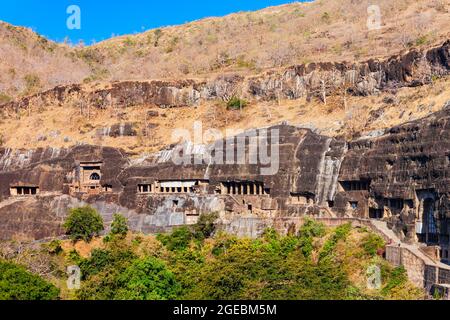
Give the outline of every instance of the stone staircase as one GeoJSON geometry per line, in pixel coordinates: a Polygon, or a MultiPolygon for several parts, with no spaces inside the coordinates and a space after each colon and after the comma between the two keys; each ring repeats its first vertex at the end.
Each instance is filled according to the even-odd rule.
{"type": "Polygon", "coordinates": [[[395,233],[388,227],[386,222],[377,220],[370,220],[372,226],[382,235],[390,240],[390,244],[386,248],[386,259],[395,265],[400,265],[404,266],[411,281],[417,285],[424,287],[431,298],[435,289],[446,294],[442,295],[447,299],[450,299],[450,266],[434,259],[424,253],[419,245],[402,243],[395,233]]]}
{"type": "Polygon", "coordinates": [[[420,246],[416,244],[411,244],[403,243],[398,237],[395,232],[390,229],[385,221],[375,220],[370,220],[371,224],[381,233],[387,238],[391,240],[390,245],[396,245],[402,248],[406,248],[424,261],[428,264],[432,264],[444,268],[450,268],[450,266],[446,264],[439,261],[434,260],[429,256],[425,254],[421,249],[420,251],[420,246]]]}
{"type": "Polygon", "coordinates": [[[390,229],[388,227],[386,222],[378,220],[370,220],[370,222],[374,228],[375,229],[380,233],[381,233],[387,238],[391,241],[391,244],[397,244],[401,243],[401,241],[395,233],[390,229]]]}
{"type": "Polygon", "coordinates": [[[355,227],[367,227],[384,238],[387,243],[386,250],[386,260],[392,264],[398,266],[404,266],[408,274],[409,279],[417,286],[425,288],[430,298],[433,298],[433,293],[436,288],[440,292],[444,292],[444,297],[450,300],[450,266],[439,261],[434,260],[423,252],[420,245],[403,243],[395,233],[388,227],[386,222],[378,220],[355,218],[316,218],[327,226],[333,227],[350,222],[355,227]]]}
{"type": "Polygon", "coordinates": [[[391,240],[390,245],[396,245],[399,247],[407,249],[424,261],[425,263],[429,264],[433,264],[440,267],[446,267],[450,268],[450,266],[434,260],[427,255],[421,250],[419,245],[415,244],[407,244],[402,242],[398,237],[392,230],[388,228],[386,221],[374,220],[370,220],[372,225],[381,233],[386,237],[391,240]]]}

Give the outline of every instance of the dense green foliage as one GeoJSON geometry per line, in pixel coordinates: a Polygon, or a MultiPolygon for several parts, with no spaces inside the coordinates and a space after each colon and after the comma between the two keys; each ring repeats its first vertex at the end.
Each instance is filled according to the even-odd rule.
{"type": "Polygon", "coordinates": [[[128,231],[128,226],[127,219],[123,216],[119,214],[114,214],[113,217],[113,221],[111,225],[110,237],[114,237],[123,238],[127,235],[128,231]]]}
{"type": "Polygon", "coordinates": [[[323,225],[316,222],[310,219],[307,219],[304,224],[299,231],[299,247],[301,251],[306,258],[310,257],[311,254],[314,248],[313,243],[314,238],[324,236],[325,232],[325,229],[323,225]]]}
{"type": "Polygon", "coordinates": [[[346,238],[350,232],[352,227],[350,223],[339,226],[336,229],[329,239],[326,241],[319,254],[319,258],[322,262],[323,259],[329,259],[333,257],[334,251],[335,248],[338,242],[346,239],[346,238]]]}
{"type": "Polygon", "coordinates": [[[176,299],[180,290],[180,286],[176,281],[173,273],[168,270],[166,264],[162,261],[154,257],[149,257],[136,260],[118,277],[118,284],[120,289],[116,293],[116,297],[120,299],[129,300],[161,300],[176,299]]]}
{"type": "Polygon", "coordinates": [[[228,243],[228,248],[208,263],[203,263],[197,266],[196,284],[192,289],[185,292],[184,298],[193,299],[339,299],[348,284],[348,278],[338,265],[324,264],[316,264],[311,260],[307,259],[298,249],[299,239],[295,237],[277,237],[268,241],[254,240],[238,240],[228,243]]]}
{"type": "Polygon", "coordinates": [[[54,300],[58,298],[59,294],[59,289],[54,286],[53,284],[49,283],[40,277],[32,274],[24,269],[24,268],[8,262],[0,261],[0,300],[54,300]]]}
{"type": "Polygon", "coordinates": [[[168,269],[164,261],[154,257],[148,257],[138,258],[128,247],[118,247],[116,243],[107,250],[94,250],[90,258],[78,260],[82,274],[84,280],[88,279],[78,293],[79,299],[126,300],[158,300],[175,299],[178,295],[180,290],[180,286],[176,281],[174,275],[168,269]]]}
{"type": "MultiPolygon", "coordinates": [[[[200,217],[196,225],[177,228],[170,233],[161,234],[156,237],[127,232],[126,219],[120,216],[115,216],[111,232],[107,235],[108,241],[94,241],[90,243],[75,243],[54,241],[44,245],[42,249],[49,261],[49,269],[56,267],[51,273],[57,283],[65,283],[67,266],[78,265],[81,272],[81,289],[69,292],[62,285],[61,298],[89,300],[121,300],[210,299],[224,300],[233,299],[285,299],[289,300],[306,299],[415,299],[423,297],[423,292],[410,284],[404,268],[394,268],[381,257],[385,244],[382,238],[374,234],[366,228],[354,228],[349,224],[328,228],[314,220],[306,219],[296,234],[295,228],[290,228],[289,234],[284,236],[269,228],[257,239],[239,238],[216,231],[214,223],[218,214],[207,214],[200,217]],[[380,289],[371,289],[367,285],[369,271],[375,266],[379,268],[382,282],[380,289]]],[[[17,280],[9,275],[8,282],[0,280],[1,296],[6,299],[24,298],[27,292],[35,298],[54,298],[58,296],[53,287],[37,277],[28,274],[25,278],[36,277],[26,286],[47,288],[48,297],[43,295],[44,290],[13,286],[17,280]]]]}
{"type": "Polygon", "coordinates": [[[197,224],[192,227],[184,226],[176,229],[170,234],[159,234],[158,239],[166,246],[168,250],[173,251],[181,250],[186,249],[192,240],[202,241],[212,236],[215,230],[214,222],[218,219],[218,213],[211,213],[209,214],[202,214],[199,218],[197,224]]]}
{"type": "Polygon", "coordinates": [[[408,297],[407,280],[403,271],[391,267],[379,260],[377,253],[384,246],[384,242],[366,230],[354,231],[349,223],[330,230],[313,220],[306,220],[297,235],[280,236],[274,229],[267,229],[261,239],[240,239],[236,237],[220,233],[208,238],[215,233],[212,223],[215,219],[213,214],[200,219],[198,224],[192,227],[181,227],[168,234],[158,235],[158,244],[152,243],[152,252],[140,253],[135,249],[145,246],[140,237],[130,243],[123,241],[108,245],[108,249],[94,250],[89,259],[81,259],[80,263],[84,281],[78,297],[82,299],[216,299],[220,300],[241,299],[384,299],[398,295],[408,297]],[[352,269],[365,275],[365,265],[371,263],[381,264],[384,282],[380,291],[368,292],[365,288],[365,283],[357,285],[351,281],[352,269]],[[352,232],[364,240],[355,247],[346,245],[352,232]]]}
{"type": "Polygon", "coordinates": [[[71,209],[68,217],[63,225],[66,230],[66,233],[75,241],[79,240],[90,241],[94,235],[98,235],[98,233],[104,229],[103,224],[103,220],[96,210],[88,206],[83,207],[71,209]]]}
{"type": "Polygon", "coordinates": [[[190,242],[193,238],[193,233],[189,228],[184,226],[176,229],[170,234],[162,234],[158,235],[158,240],[167,247],[168,250],[172,251],[183,250],[187,248],[190,242]]]}
{"type": "Polygon", "coordinates": [[[195,238],[199,240],[203,240],[212,236],[216,228],[214,223],[218,219],[219,215],[218,213],[212,213],[208,214],[202,214],[199,218],[198,222],[197,223],[194,227],[194,234],[195,238]]]}
{"type": "Polygon", "coordinates": [[[393,289],[404,284],[408,281],[408,279],[406,271],[403,266],[393,269],[393,270],[390,275],[389,280],[385,286],[382,290],[382,294],[387,294],[393,289]]]}

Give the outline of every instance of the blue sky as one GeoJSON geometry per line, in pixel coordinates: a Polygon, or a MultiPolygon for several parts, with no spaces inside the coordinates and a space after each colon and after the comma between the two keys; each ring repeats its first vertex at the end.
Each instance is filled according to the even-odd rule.
{"type": "Polygon", "coordinates": [[[222,16],[234,12],[255,10],[270,6],[293,2],[292,0],[179,0],[164,1],[144,0],[108,0],[9,0],[0,2],[0,19],[15,25],[30,27],[37,32],[55,41],[62,41],[67,35],[74,44],[83,39],[88,45],[94,40],[98,42],[116,35],[130,34],[162,26],[180,24],[210,16],[222,16]],[[81,30],[71,30],[67,28],[66,22],[70,14],[65,13],[70,5],[77,5],[81,11],[81,30]]]}

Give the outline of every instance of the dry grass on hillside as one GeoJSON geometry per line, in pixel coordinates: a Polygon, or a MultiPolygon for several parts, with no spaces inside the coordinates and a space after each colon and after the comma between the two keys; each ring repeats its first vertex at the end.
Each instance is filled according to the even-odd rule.
{"type": "Polygon", "coordinates": [[[428,46],[440,43],[450,35],[449,3],[445,0],[379,0],[375,3],[367,0],[339,0],[327,1],[321,0],[310,3],[296,3],[264,9],[260,11],[236,13],[222,18],[209,18],[177,26],[148,31],[142,34],[118,37],[85,48],[72,48],[66,45],[53,43],[26,29],[0,23],[0,102],[63,83],[104,80],[146,79],[155,78],[209,76],[225,72],[254,73],[266,68],[277,67],[291,64],[322,61],[362,60],[371,57],[386,57],[414,46],[428,46]],[[376,3],[381,9],[382,29],[369,31],[367,27],[367,7],[376,3]]]}
{"type": "Polygon", "coordinates": [[[450,98],[450,79],[444,79],[423,87],[400,89],[396,95],[386,94],[369,97],[347,97],[346,109],[343,97],[336,96],[327,98],[327,104],[314,100],[309,103],[306,99],[251,103],[242,110],[227,110],[224,103],[216,101],[204,102],[196,108],[184,108],[162,109],[152,106],[134,106],[118,111],[114,109],[99,110],[92,108],[89,115],[80,113],[80,109],[70,105],[44,107],[24,110],[10,118],[0,120],[0,142],[6,147],[18,148],[57,147],[69,147],[79,142],[107,146],[120,147],[136,155],[146,152],[154,152],[174,142],[171,138],[173,130],[178,128],[187,129],[192,133],[194,121],[201,121],[205,130],[212,128],[221,130],[224,135],[226,129],[244,130],[277,124],[283,121],[306,127],[319,129],[321,133],[334,136],[341,135],[351,139],[362,133],[393,126],[425,116],[440,109],[450,98]],[[122,122],[131,122],[136,124],[137,136],[112,138],[98,136],[98,130],[122,122]],[[159,115],[149,117],[149,111],[159,115]]]}

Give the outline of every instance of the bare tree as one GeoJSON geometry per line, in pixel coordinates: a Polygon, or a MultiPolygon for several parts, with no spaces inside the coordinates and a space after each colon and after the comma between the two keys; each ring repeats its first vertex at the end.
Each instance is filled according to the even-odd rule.
{"type": "Polygon", "coordinates": [[[326,85],[326,81],[322,79],[320,80],[321,84],[321,97],[322,101],[325,105],[327,104],[327,100],[326,85]]]}

